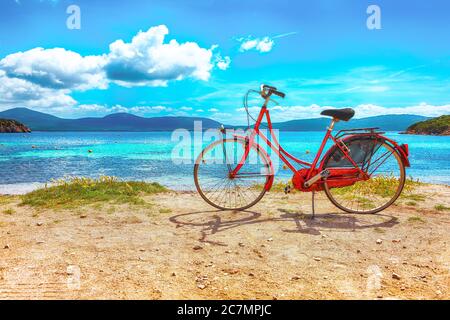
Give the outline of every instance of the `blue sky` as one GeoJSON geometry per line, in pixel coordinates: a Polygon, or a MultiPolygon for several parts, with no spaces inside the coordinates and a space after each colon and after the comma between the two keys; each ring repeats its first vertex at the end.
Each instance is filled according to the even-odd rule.
{"type": "Polygon", "coordinates": [[[0,4],[0,110],[21,106],[65,117],[100,116],[114,112],[129,112],[144,116],[187,115],[210,117],[228,123],[243,123],[242,98],[247,89],[256,89],[260,83],[270,83],[286,93],[288,97],[271,111],[275,121],[316,117],[326,107],[355,107],[357,117],[391,113],[412,113],[434,116],[450,112],[450,3],[444,0],[426,1],[384,1],[379,0],[315,1],[234,1],[198,0],[194,1],[158,0],[145,1],[57,0],[2,0],[0,4]],[[370,15],[366,11],[369,5],[377,5],[381,11],[381,29],[369,30],[365,22],[370,15]],[[66,12],[69,5],[78,5],[81,13],[81,29],[69,29],[65,23],[69,16],[66,12]]]}

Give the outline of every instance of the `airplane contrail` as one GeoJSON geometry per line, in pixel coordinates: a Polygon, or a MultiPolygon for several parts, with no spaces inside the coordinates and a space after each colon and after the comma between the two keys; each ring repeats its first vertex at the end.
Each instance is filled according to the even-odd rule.
{"type": "Polygon", "coordinates": [[[280,34],[272,37],[272,39],[281,38],[288,36],[297,34],[299,32],[287,32],[289,33],[280,34]]]}

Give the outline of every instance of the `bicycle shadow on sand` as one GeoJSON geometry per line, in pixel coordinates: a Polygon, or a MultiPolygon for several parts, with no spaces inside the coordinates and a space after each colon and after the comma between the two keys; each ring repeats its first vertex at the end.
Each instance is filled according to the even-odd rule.
{"type": "Polygon", "coordinates": [[[315,214],[314,219],[312,214],[307,214],[300,212],[294,212],[283,209],[278,209],[280,215],[276,217],[262,217],[261,212],[251,211],[240,211],[212,210],[198,211],[174,215],[168,219],[175,224],[177,228],[186,226],[200,229],[201,237],[197,240],[215,245],[228,246],[225,243],[208,239],[209,236],[232,229],[249,225],[258,224],[288,222],[292,222],[292,228],[281,228],[281,232],[307,234],[317,236],[322,234],[321,231],[328,230],[341,230],[344,232],[375,228],[390,228],[399,223],[396,217],[386,214],[359,215],[339,213],[333,213],[315,214]]]}

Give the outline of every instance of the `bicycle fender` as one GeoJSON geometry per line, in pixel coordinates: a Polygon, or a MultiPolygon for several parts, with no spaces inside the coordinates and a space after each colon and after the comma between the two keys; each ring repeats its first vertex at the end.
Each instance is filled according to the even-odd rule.
{"type": "Polygon", "coordinates": [[[402,159],[403,163],[405,167],[410,167],[409,154],[409,149],[408,144],[403,144],[399,145],[397,143],[394,147],[395,149],[400,155],[402,159]]]}
{"type": "Polygon", "coordinates": [[[271,188],[273,184],[274,180],[274,175],[271,175],[269,178],[269,179],[265,186],[266,191],[270,191],[271,188]]]}
{"type": "Polygon", "coordinates": [[[263,148],[257,143],[253,142],[254,145],[257,149],[266,159],[268,163],[269,167],[269,174],[270,172],[269,178],[265,186],[266,191],[270,191],[274,181],[274,170],[272,162],[270,157],[264,148],[263,148]]]}
{"type": "Polygon", "coordinates": [[[399,145],[396,141],[388,138],[384,136],[380,136],[388,142],[389,142],[394,149],[400,156],[405,167],[410,167],[409,154],[409,148],[408,144],[403,144],[399,145]]]}
{"type": "MultiPolygon", "coordinates": [[[[373,137],[377,139],[382,139],[390,145],[400,156],[404,166],[406,167],[410,167],[409,156],[409,148],[407,144],[403,144],[399,145],[396,141],[389,138],[383,135],[365,135],[367,134],[359,135],[357,134],[355,135],[348,136],[341,140],[345,142],[351,141],[352,139],[356,139],[360,137],[373,137]]],[[[324,162],[326,158],[336,150],[338,149],[334,144],[325,154],[322,158],[319,168],[323,169],[324,162]]]]}
{"type": "Polygon", "coordinates": [[[256,149],[261,152],[268,162],[269,166],[269,170],[270,174],[269,178],[265,186],[266,191],[270,191],[274,181],[274,170],[273,165],[271,159],[265,149],[261,148],[260,145],[254,142],[256,149]]]}

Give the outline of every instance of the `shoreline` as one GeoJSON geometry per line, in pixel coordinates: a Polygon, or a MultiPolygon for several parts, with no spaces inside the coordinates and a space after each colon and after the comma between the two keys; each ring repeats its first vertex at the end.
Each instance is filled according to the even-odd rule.
{"type": "Polygon", "coordinates": [[[46,183],[32,182],[34,183],[28,183],[6,184],[0,184],[0,195],[23,195],[25,194],[41,188],[45,187],[46,183]]]}
{"type": "MultiPolygon", "coordinates": [[[[50,182],[45,183],[41,182],[30,182],[28,183],[2,184],[0,184],[0,196],[17,195],[24,195],[30,192],[40,189],[45,188],[45,186],[51,187],[54,184],[50,182]]],[[[132,180],[126,179],[126,181],[140,181],[148,183],[151,182],[157,182],[166,187],[170,190],[174,192],[178,192],[182,193],[185,192],[189,193],[193,192],[197,192],[194,184],[190,185],[179,185],[181,184],[172,185],[165,183],[161,180],[153,180],[149,181],[145,180],[132,180]]],[[[428,185],[432,185],[446,187],[450,187],[450,183],[429,181],[425,181],[420,179],[413,178],[413,180],[428,185]]],[[[291,179],[287,178],[279,178],[275,177],[276,182],[281,184],[286,183],[291,179]]]]}
{"type": "Polygon", "coordinates": [[[403,135],[410,135],[425,136],[442,137],[450,137],[450,133],[446,134],[435,134],[427,133],[409,132],[398,132],[398,134],[403,135]]]}

